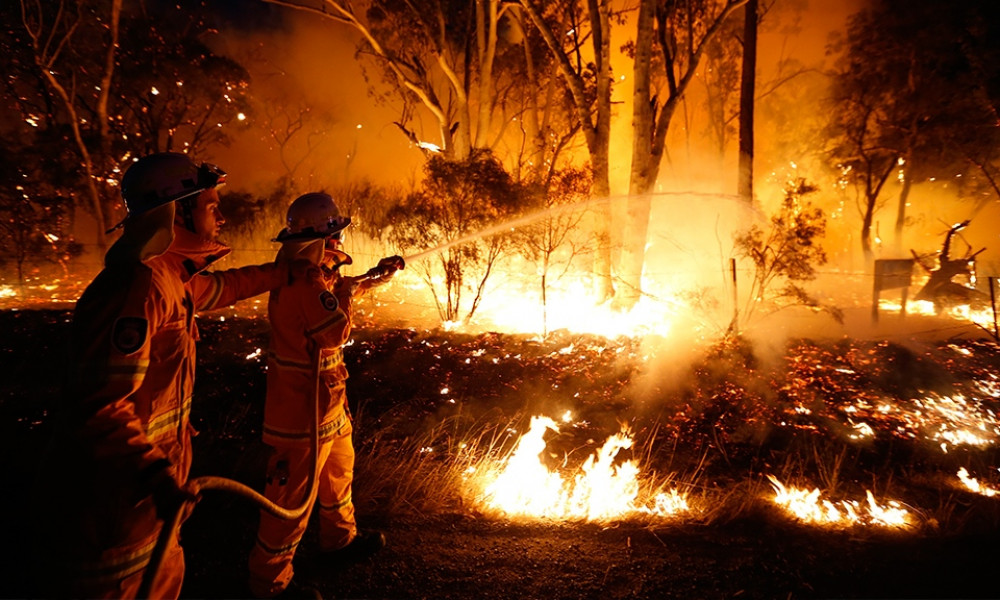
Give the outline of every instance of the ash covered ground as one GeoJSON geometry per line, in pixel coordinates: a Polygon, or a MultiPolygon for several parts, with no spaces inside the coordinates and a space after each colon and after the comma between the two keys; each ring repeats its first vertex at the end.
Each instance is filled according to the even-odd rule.
{"type": "MultiPolygon", "coordinates": [[[[384,531],[389,545],[373,560],[349,566],[329,564],[315,550],[315,532],[310,529],[296,559],[297,576],[328,598],[935,598],[998,597],[995,560],[1000,524],[1000,498],[980,495],[960,486],[955,473],[962,467],[996,488],[999,348],[990,340],[793,340],[781,354],[765,358],[739,339],[705,345],[679,364],[641,342],[557,333],[544,342],[513,335],[476,335],[361,326],[346,351],[358,457],[354,495],[361,525],[384,531]],[[638,442],[628,454],[640,460],[643,472],[667,474],[700,508],[689,516],[632,518],[609,523],[508,519],[484,511],[455,489],[422,489],[392,465],[446,466],[464,436],[491,428],[522,427],[530,415],[558,416],[567,410],[574,418],[551,441],[548,458],[558,465],[586,455],[626,423],[638,442]],[[912,517],[907,528],[817,526],[801,523],[774,505],[767,474],[785,482],[818,487],[832,498],[874,496],[897,499],[912,517]],[[413,454],[425,450],[430,455],[413,463],[413,454]]],[[[266,319],[202,319],[193,422],[196,428],[194,475],[222,475],[260,488],[268,449],[259,441],[265,386],[266,319]]],[[[2,538],[15,545],[31,536],[32,524],[24,521],[24,495],[49,432],[70,318],[68,311],[0,311],[0,365],[5,380],[0,402],[0,441],[5,475],[2,538]]],[[[257,511],[246,499],[208,491],[181,532],[188,563],[184,598],[245,598],[246,559],[255,534],[257,511]]],[[[2,597],[33,597],[20,552],[10,548],[0,586],[2,597]]]]}

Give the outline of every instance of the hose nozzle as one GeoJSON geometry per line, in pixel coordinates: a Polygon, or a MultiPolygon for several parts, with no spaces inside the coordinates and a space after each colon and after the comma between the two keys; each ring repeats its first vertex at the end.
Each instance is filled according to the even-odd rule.
{"type": "Polygon", "coordinates": [[[405,268],[405,260],[400,256],[397,255],[381,259],[377,265],[369,270],[358,279],[364,281],[375,279],[385,279],[392,275],[397,271],[405,268]]]}

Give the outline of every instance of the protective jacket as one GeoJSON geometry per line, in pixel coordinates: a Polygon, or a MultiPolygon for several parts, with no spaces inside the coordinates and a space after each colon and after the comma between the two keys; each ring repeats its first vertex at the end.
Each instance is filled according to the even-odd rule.
{"type": "MultiPolygon", "coordinates": [[[[184,228],[175,227],[175,239],[167,252],[143,263],[108,264],[79,299],[74,313],[72,363],[63,410],[49,457],[42,488],[49,487],[48,501],[59,500],[44,539],[52,562],[45,571],[65,574],[66,594],[90,597],[134,597],[161,527],[151,495],[151,481],[167,472],[181,484],[186,483],[191,463],[191,438],[194,433],[189,421],[195,370],[196,312],[226,306],[281,285],[288,271],[275,265],[253,266],[212,273],[203,269],[230,252],[224,245],[203,240],[184,228]]],[[[183,573],[183,556],[177,547],[168,550],[153,597],[178,597],[183,573]]]]}
{"type": "Polygon", "coordinates": [[[327,551],[346,546],[357,533],[351,493],[354,459],[352,428],[347,407],[345,385],[348,374],[343,359],[342,347],[351,333],[351,285],[335,285],[338,275],[324,276],[317,266],[292,278],[289,284],[271,292],[268,307],[271,330],[263,440],[274,448],[268,464],[265,497],[285,508],[299,507],[307,495],[314,460],[317,468],[317,493],[308,498],[308,506],[300,518],[291,520],[280,519],[262,510],[256,543],[249,556],[250,589],[255,597],[268,598],[280,594],[293,578],[293,556],[307,526],[314,504],[318,501],[320,547],[327,551]],[[312,458],[312,430],[318,407],[319,454],[312,458]]]}
{"type": "Polygon", "coordinates": [[[295,276],[290,284],[272,291],[268,303],[271,336],[268,359],[267,397],[263,431],[263,441],[271,446],[307,448],[311,446],[312,426],[315,416],[313,400],[317,393],[317,365],[318,369],[319,434],[321,442],[328,439],[347,422],[347,408],[343,387],[348,374],[343,358],[342,346],[350,338],[351,326],[349,290],[334,290],[332,278],[326,278],[319,267],[313,267],[295,276]]]}

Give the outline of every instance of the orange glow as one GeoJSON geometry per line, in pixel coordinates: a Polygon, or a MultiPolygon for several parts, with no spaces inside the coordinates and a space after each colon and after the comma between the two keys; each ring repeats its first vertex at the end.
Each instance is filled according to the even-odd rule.
{"type": "MultiPolygon", "coordinates": [[[[959,305],[939,313],[932,302],[923,300],[909,301],[906,306],[907,315],[940,316],[945,316],[962,321],[969,321],[992,331],[993,325],[993,312],[991,308],[987,308],[979,310],[974,310],[968,305],[959,305]]],[[[901,309],[901,303],[880,299],[879,306],[881,311],[899,313],[901,309]]]]}
{"type": "Polygon", "coordinates": [[[543,464],[540,457],[547,447],[543,436],[549,431],[558,432],[558,425],[550,417],[536,416],[531,419],[530,430],[519,438],[513,451],[499,466],[481,466],[470,471],[483,485],[479,503],[511,517],[562,519],[580,519],[588,521],[605,521],[640,514],[663,516],[673,515],[689,510],[686,497],[675,490],[657,494],[646,504],[638,500],[640,494],[639,467],[634,459],[615,464],[615,459],[620,450],[631,448],[633,441],[627,430],[609,437],[602,447],[587,459],[580,469],[570,477],[566,477],[543,464]]]}
{"type": "Polygon", "coordinates": [[[975,478],[971,477],[966,469],[962,466],[956,474],[964,486],[971,491],[984,496],[989,497],[997,496],[1000,492],[996,489],[981,483],[975,478]]]}
{"type": "Polygon", "coordinates": [[[798,520],[808,523],[823,525],[845,526],[864,525],[894,527],[906,527],[912,525],[912,518],[898,501],[890,500],[884,505],[878,503],[871,491],[866,491],[866,505],[856,500],[833,501],[821,499],[821,491],[817,487],[810,490],[785,485],[772,475],[767,475],[775,492],[773,502],[781,507],[798,520]]]}

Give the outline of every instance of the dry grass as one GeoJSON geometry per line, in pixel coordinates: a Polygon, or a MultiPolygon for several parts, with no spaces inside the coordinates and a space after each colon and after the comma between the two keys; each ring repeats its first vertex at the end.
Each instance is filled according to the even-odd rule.
{"type": "MultiPolygon", "coordinates": [[[[639,490],[635,503],[639,507],[653,507],[657,495],[675,491],[686,499],[689,509],[678,515],[665,516],[636,511],[616,519],[654,528],[677,522],[704,526],[725,526],[742,522],[760,522],[778,526],[806,525],[774,504],[775,491],[765,475],[773,475],[785,484],[810,489],[817,486],[823,499],[839,502],[851,498],[862,504],[868,489],[881,504],[895,498],[910,515],[910,525],[902,530],[917,535],[967,532],[975,528],[1000,529],[1000,500],[973,495],[945,471],[929,476],[901,468],[898,472],[874,473],[855,447],[833,440],[810,438],[785,447],[773,465],[758,464],[748,472],[720,472],[719,465],[734,466],[737,456],[721,457],[708,448],[698,455],[683,457],[653,452],[660,432],[656,426],[626,454],[640,463],[639,490]],[[658,471],[653,463],[670,464],[671,470],[658,471]]],[[[459,415],[441,421],[417,435],[399,436],[392,426],[379,431],[358,449],[356,496],[369,504],[364,509],[391,516],[428,517],[444,514],[462,514],[501,520],[515,518],[483,503],[483,490],[500,472],[521,434],[526,431],[527,416],[496,420],[496,413],[475,421],[459,415]]],[[[889,529],[870,526],[823,526],[851,530],[855,536],[882,535],[889,529]]],[[[561,456],[552,469],[571,474],[584,453],[574,451],[576,462],[561,456]]],[[[759,448],[754,459],[769,453],[759,448]]]]}

